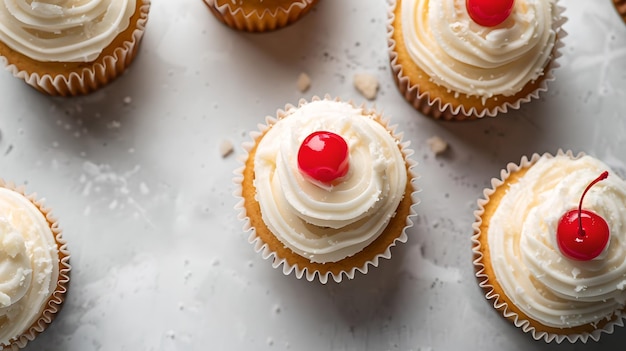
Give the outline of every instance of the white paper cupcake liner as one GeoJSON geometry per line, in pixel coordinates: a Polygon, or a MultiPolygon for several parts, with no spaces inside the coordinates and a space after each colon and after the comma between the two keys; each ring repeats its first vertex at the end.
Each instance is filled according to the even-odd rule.
{"type": "MultiPolygon", "coordinates": [[[[591,332],[569,334],[566,330],[561,334],[538,330],[532,326],[529,320],[524,318],[509,308],[507,303],[501,299],[500,295],[494,291],[494,287],[489,280],[497,280],[497,278],[488,276],[485,272],[485,266],[480,239],[481,233],[480,228],[485,205],[490,201],[490,197],[494,194],[497,188],[504,184],[510,175],[518,171],[532,166],[541,158],[545,157],[550,158],[555,157],[549,153],[540,154],[534,153],[529,160],[525,155],[518,164],[510,163],[501,171],[500,178],[491,178],[491,187],[484,189],[482,198],[477,201],[477,209],[474,213],[475,220],[472,226],[474,233],[471,239],[473,256],[473,263],[475,270],[475,275],[481,288],[485,291],[485,298],[506,318],[523,331],[530,334],[534,340],[543,340],[547,343],[555,342],[560,343],[566,340],[572,343],[579,342],[585,343],[590,339],[597,342],[603,333],[613,334],[615,327],[624,327],[624,316],[621,311],[616,311],[612,317],[613,320],[607,323],[602,327],[591,332]]],[[[565,151],[559,149],[555,156],[566,156],[572,159],[578,159],[586,154],[583,153],[574,154],[571,150],[565,151]]]]}
{"type": "MultiPolygon", "coordinates": [[[[255,251],[261,254],[262,259],[272,260],[272,267],[276,269],[282,267],[282,272],[286,275],[294,274],[298,279],[305,278],[309,281],[317,279],[324,285],[331,279],[339,284],[344,278],[353,279],[358,271],[366,275],[370,266],[377,267],[381,259],[390,259],[392,255],[391,248],[400,243],[404,243],[408,240],[407,230],[414,225],[413,218],[417,216],[415,208],[419,203],[417,196],[419,190],[415,184],[419,176],[413,171],[418,163],[410,158],[414,152],[409,147],[410,141],[402,141],[403,133],[396,133],[397,125],[389,126],[389,120],[374,109],[367,109],[364,105],[358,106],[368,113],[374,112],[379,116],[381,124],[390,131],[393,137],[397,139],[408,166],[408,179],[413,189],[411,193],[411,204],[409,214],[406,219],[404,227],[399,235],[383,252],[376,255],[360,266],[341,271],[336,274],[329,271],[325,273],[296,265],[291,265],[286,258],[278,257],[262,239],[256,235],[256,230],[252,225],[245,208],[244,199],[242,195],[242,185],[244,178],[245,163],[248,158],[250,150],[255,146],[258,139],[279,119],[286,115],[286,111],[297,107],[287,103],[284,110],[278,110],[275,117],[267,116],[264,124],[258,124],[258,130],[250,133],[252,141],[243,143],[244,154],[240,156],[239,161],[244,165],[234,171],[235,176],[233,180],[236,186],[233,195],[239,200],[234,209],[239,213],[238,218],[243,221],[243,232],[250,232],[248,242],[253,245],[255,251]]],[[[340,102],[344,101],[327,95],[322,99],[315,95],[310,101],[331,100],[340,102]]],[[[298,107],[309,102],[303,99],[299,101],[298,107]]],[[[346,101],[353,106],[358,107],[351,101],[346,101]]]]}
{"type": "Polygon", "coordinates": [[[55,96],[74,96],[87,94],[107,84],[123,73],[136,56],[139,45],[144,34],[151,2],[147,0],[137,0],[143,2],[139,8],[140,16],[130,39],[125,41],[109,55],[99,58],[87,66],[79,70],[56,75],[44,74],[37,72],[31,72],[19,67],[14,63],[9,61],[6,57],[0,56],[0,63],[16,77],[21,79],[31,86],[44,93],[55,96]]]}
{"type": "Polygon", "coordinates": [[[221,5],[217,4],[217,0],[203,0],[216,18],[230,27],[239,30],[251,32],[263,32],[276,30],[286,26],[296,21],[307,13],[315,4],[319,0],[295,0],[286,8],[278,8],[272,12],[269,8],[261,11],[254,11],[246,14],[242,8],[235,3],[225,2],[221,5]]]}
{"type": "Polygon", "coordinates": [[[438,98],[431,98],[428,91],[421,91],[417,85],[411,85],[409,77],[405,75],[402,67],[398,62],[398,55],[395,50],[397,43],[393,38],[394,30],[393,23],[395,19],[394,9],[398,0],[387,0],[388,9],[387,24],[387,38],[389,59],[393,77],[400,92],[412,106],[423,114],[437,119],[450,120],[471,120],[486,117],[493,117],[506,112],[519,109],[522,104],[539,98],[540,94],[548,90],[548,83],[555,80],[554,70],[560,67],[558,60],[562,55],[561,50],[564,45],[562,41],[568,34],[563,28],[563,24],[568,20],[562,15],[565,9],[557,5],[557,14],[558,20],[553,23],[553,28],[557,34],[557,39],[554,47],[551,61],[545,69],[543,78],[538,87],[528,95],[524,96],[513,102],[506,102],[492,109],[486,108],[478,110],[474,107],[454,106],[450,103],[444,103],[438,98]]]}
{"type": "Polygon", "coordinates": [[[10,345],[0,345],[0,350],[11,350],[16,351],[25,347],[29,341],[32,341],[50,325],[62,307],[69,287],[71,266],[70,265],[70,253],[67,247],[67,243],[63,237],[56,218],[52,215],[51,210],[44,205],[43,201],[37,199],[37,195],[34,193],[26,195],[24,186],[15,187],[15,184],[6,182],[0,178],[0,188],[5,188],[16,192],[24,196],[39,209],[49,223],[52,232],[58,248],[59,266],[59,274],[56,287],[54,291],[45,303],[45,307],[37,320],[20,335],[12,339],[10,345]]]}

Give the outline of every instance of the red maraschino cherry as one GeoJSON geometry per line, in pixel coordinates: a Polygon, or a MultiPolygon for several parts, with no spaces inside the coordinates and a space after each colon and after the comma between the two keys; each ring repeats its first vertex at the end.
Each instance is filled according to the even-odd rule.
{"type": "Polygon", "coordinates": [[[600,216],[594,212],[582,209],[582,204],[584,196],[591,187],[600,181],[608,178],[608,171],[604,171],[600,176],[590,183],[584,191],[581,197],[578,208],[569,211],[562,216],[558,224],[556,237],[559,248],[563,255],[573,260],[586,261],[594,259],[603,251],[607,244],[609,239],[609,228],[607,222],[600,216]]]}
{"type": "Polygon", "coordinates": [[[335,180],[342,177],[348,172],[349,166],[349,155],[348,146],[345,140],[340,136],[334,133],[326,131],[318,131],[307,136],[301,145],[298,154],[298,166],[301,172],[312,179],[324,183],[330,183],[335,180]]]}
{"type": "Polygon", "coordinates": [[[469,14],[473,21],[482,26],[489,27],[493,27],[505,21],[511,13],[513,8],[514,0],[466,0],[466,6],[469,14]]]}

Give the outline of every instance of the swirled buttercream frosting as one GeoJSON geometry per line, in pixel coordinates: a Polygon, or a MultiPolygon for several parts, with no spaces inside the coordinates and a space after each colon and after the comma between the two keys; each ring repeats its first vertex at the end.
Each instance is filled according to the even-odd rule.
{"type": "Polygon", "coordinates": [[[500,202],[489,223],[488,238],[491,261],[496,278],[509,299],[529,317],[547,326],[563,328],[595,323],[621,309],[626,302],[626,194],[626,182],[611,171],[608,178],[592,187],[584,198],[583,208],[595,212],[607,221],[610,231],[609,245],[600,256],[590,261],[578,261],[567,259],[559,250],[556,238],[557,225],[562,215],[568,211],[576,208],[583,192],[589,183],[610,167],[589,155],[574,159],[564,154],[553,158],[542,156],[516,183],[512,184],[500,202]]]}
{"type": "Polygon", "coordinates": [[[486,99],[496,95],[510,96],[520,91],[525,85],[541,76],[550,60],[556,38],[556,33],[553,25],[557,19],[556,0],[516,0],[510,16],[502,23],[493,27],[484,27],[472,21],[466,8],[466,0],[402,0],[401,16],[404,41],[412,61],[425,72],[437,84],[453,92],[486,99]]]}
{"type": "Polygon", "coordinates": [[[34,60],[45,62],[89,62],[95,60],[106,47],[122,32],[129,26],[131,17],[136,9],[136,0],[0,0],[0,40],[14,50],[34,60]]]}
{"type": "Polygon", "coordinates": [[[335,262],[355,254],[370,244],[382,233],[404,195],[407,182],[407,170],[405,161],[396,138],[377,121],[377,117],[347,103],[327,100],[321,100],[288,109],[285,115],[269,128],[258,144],[254,161],[256,197],[261,209],[262,219],[275,236],[288,248],[313,262],[335,262]],[[299,172],[297,161],[298,150],[304,139],[310,134],[317,131],[328,131],[340,135],[347,143],[349,150],[349,171],[339,182],[326,186],[313,182],[299,172]]]}
{"type": "Polygon", "coordinates": [[[0,188],[0,344],[9,344],[9,340],[18,336],[39,318],[42,307],[54,291],[59,273],[58,262],[58,249],[48,222],[38,208],[26,198],[17,192],[4,188],[0,188]]]}

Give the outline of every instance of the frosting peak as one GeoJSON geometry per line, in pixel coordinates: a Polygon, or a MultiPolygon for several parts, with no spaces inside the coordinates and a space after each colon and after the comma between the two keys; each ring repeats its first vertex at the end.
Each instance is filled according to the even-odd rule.
{"type": "Polygon", "coordinates": [[[30,285],[32,270],[26,247],[25,242],[21,234],[4,218],[0,217],[0,311],[10,306],[20,300],[26,293],[30,285]]]}
{"type": "Polygon", "coordinates": [[[576,207],[585,188],[600,172],[610,169],[607,165],[589,156],[585,156],[574,160],[564,154],[553,158],[541,157],[516,184],[512,184],[491,218],[488,235],[492,264],[497,278],[508,297],[527,315],[547,326],[558,327],[574,326],[597,322],[623,307],[626,300],[626,219],[623,212],[626,204],[626,182],[614,174],[589,190],[582,205],[606,219],[610,229],[610,239],[604,252],[591,261],[579,261],[567,259],[559,250],[556,235],[559,220],[564,213],[576,207]]]}
{"type": "Polygon", "coordinates": [[[517,0],[510,15],[505,21],[494,27],[481,26],[472,20],[465,5],[466,0],[402,0],[402,16],[403,34],[407,49],[413,61],[430,76],[434,82],[452,91],[485,99],[497,95],[513,95],[518,92],[528,83],[538,78],[550,60],[556,38],[556,31],[552,28],[556,17],[556,0],[517,0]]]}
{"type": "Polygon", "coordinates": [[[396,139],[373,116],[347,103],[326,100],[314,101],[286,111],[286,116],[273,124],[260,141],[255,155],[255,185],[263,219],[266,225],[285,246],[314,262],[334,262],[355,254],[371,243],[383,232],[404,194],[407,181],[406,165],[396,139]],[[321,186],[301,174],[297,164],[297,153],[304,139],[312,133],[322,130],[340,135],[348,145],[351,166],[341,181],[330,186],[321,186]]]}
{"type": "Polygon", "coordinates": [[[24,330],[34,323],[39,316],[41,309],[54,290],[59,275],[58,250],[54,235],[46,219],[39,209],[29,200],[21,194],[9,189],[0,187],[0,345],[8,344],[9,340],[19,335],[24,330]]]}

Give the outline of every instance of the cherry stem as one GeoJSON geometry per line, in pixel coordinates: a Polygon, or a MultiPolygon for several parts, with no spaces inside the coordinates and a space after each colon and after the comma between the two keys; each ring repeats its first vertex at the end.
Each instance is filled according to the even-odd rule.
{"type": "Polygon", "coordinates": [[[582,195],[579,203],[578,212],[579,232],[579,236],[585,236],[585,232],[583,227],[582,224],[582,203],[585,196],[588,191],[592,186],[608,177],[609,173],[608,171],[604,171],[604,172],[588,185],[584,191],[582,195]]]}

